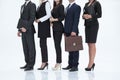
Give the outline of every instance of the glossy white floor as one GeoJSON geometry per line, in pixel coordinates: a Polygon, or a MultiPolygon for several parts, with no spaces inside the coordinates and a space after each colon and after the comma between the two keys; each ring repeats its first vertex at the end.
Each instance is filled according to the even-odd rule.
{"type": "Polygon", "coordinates": [[[103,72],[105,71],[98,72],[94,71],[96,72],[83,72],[85,71],[71,72],[71,73],[67,71],[45,71],[47,70],[43,71],[35,71],[37,70],[33,71],[30,71],[26,72],[18,70],[13,70],[9,71],[4,71],[0,73],[0,79],[3,80],[120,80],[119,75],[120,73],[118,72],[103,72]]]}
{"type": "MultiPolygon", "coordinates": [[[[50,69],[54,66],[55,62],[55,53],[53,40],[52,38],[48,39],[49,62],[49,69],[47,70],[42,71],[38,71],[37,68],[40,67],[41,62],[41,58],[39,46],[39,40],[35,34],[36,48],[36,52],[37,50],[36,57],[36,63],[33,71],[25,72],[24,71],[19,69],[19,67],[24,65],[24,59],[23,55],[21,42],[20,38],[17,38],[16,33],[17,32],[16,27],[19,16],[20,5],[24,3],[24,0],[0,0],[0,48],[0,80],[120,80],[120,50],[119,46],[120,44],[120,40],[119,33],[120,35],[120,30],[119,17],[120,11],[118,11],[120,6],[119,5],[120,1],[118,0],[98,0],[100,1],[102,5],[103,15],[101,19],[99,19],[100,25],[97,44],[97,53],[95,61],[96,64],[94,72],[85,72],[84,69],[87,65],[88,61],[88,48],[86,43],[85,45],[84,32],[84,28],[83,23],[84,25],[82,18],[80,20],[79,28],[81,33],[79,34],[83,36],[84,50],[80,51],[79,70],[78,72],[71,72],[62,70],[57,71],[53,71],[50,69]]],[[[63,36],[62,45],[62,67],[67,67],[68,53],[64,51],[64,38],[63,36]]],[[[80,4],[83,9],[84,3],[88,0],[76,0],[77,3],[80,4]]],[[[63,0],[65,7],[69,3],[65,0],[63,0]]],[[[31,0],[35,2],[38,0],[31,0]]],[[[37,26],[35,23],[36,27],[36,31],[37,30],[37,26]]]]}

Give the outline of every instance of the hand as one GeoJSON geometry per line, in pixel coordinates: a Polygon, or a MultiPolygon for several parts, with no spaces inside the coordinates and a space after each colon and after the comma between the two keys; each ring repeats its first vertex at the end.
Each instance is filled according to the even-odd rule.
{"type": "Polygon", "coordinates": [[[56,18],[51,17],[50,20],[50,22],[54,22],[59,20],[56,18]]]}
{"type": "Polygon", "coordinates": [[[35,22],[38,23],[41,21],[38,19],[36,19],[35,22]]]}
{"type": "Polygon", "coordinates": [[[18,38],[19,37],[21,37],[21,32],[19,30],[17,33],[18,38]]]}
{"type": "Polygon", "coordinates": [[[50,19],[50,22],[54,22],[54,18],[52,16],[50,19]]]}
{"type": "Polygon", "coordinates": [[[23,27],[21,28],[20,28],[22,32],[26,32],[27,30],[23,27]]]}
{"type": "Polygon", "coordinates": [[[92,16],[88,14],[84,14],[83,17],[84,19],[88,19],[92,18],[92,16]]]}
{"type": "Polygon", "coordinates": [[[92,18],[92,16],[91,15],[87,15],[88,19],[92,18]]]}
{"type": "Polygon", "coordinates": [[[71,36],[76,36],[76,33],[75,32],[71,32],[71,36]]]}
{"type": "Polygon", "coordinates": [[[89,14],[85,14],[81,17],[83,17],[83,19],[88,19],[87,15],[89,14]]]}

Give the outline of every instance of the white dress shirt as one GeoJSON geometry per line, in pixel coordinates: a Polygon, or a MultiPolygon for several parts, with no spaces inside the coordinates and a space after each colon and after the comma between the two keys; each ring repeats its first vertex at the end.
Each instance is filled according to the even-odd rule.
{"type": "Polygon", "coordinates": [[[27,7],[27,4],[31,1],[30,0],[26,1],[25,7],[26,5],[27,7]]]}
{"type": "MultiPolygon", "coordinates": [[[[45,16],[39,19],[41,23],[42,22],[43,22],[47,20],[51,17],[51,13],[50,4],[51,3],[47,2],[45,6],[46,14],[45,16]]],[[[42,1],[44,2],[48,1],[47,0],[42,1]]]]}
{"type": "Polygon", "coordinates": [[[69,8],[76,2],[74,1],[71,3],[70,4],[69,8]]]}
{"type": "Polygon", "coordinates": [[[70,2],[68,6],[65,10],[65,14],[67,14],[67,10],[76,2],[74,0],[71,4],[70,2]]]}
{"type": "Polygon", "coordinates": [[[23,13],[25,5],[26,7],[27,5],[30,1],[30,0],[27,1],[26,0],[22,8],[21,9],[21,15],[23,13]]]}

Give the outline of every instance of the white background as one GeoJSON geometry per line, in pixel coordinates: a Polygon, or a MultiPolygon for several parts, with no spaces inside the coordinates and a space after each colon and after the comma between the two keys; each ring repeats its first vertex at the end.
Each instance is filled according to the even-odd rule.
{"type": "MultiPolygon", "coordinates": [[[[100,19],[99,20],[100,25],[97,42],[96,47],[97,45],[97,53],[95,61],[96,65],[96,69],[95,70],[99,72],[120,72],[120,29],[120,19],[119,21],[120,15],[120,4],[120,0],[99,0],[102,6],[102,18],[100,19]]],[[[0,75],[3,72],[11,70],[18,70],[20,66],[24,65],[24,58],[22,48],[21,39],[17,37],[17,27],[16,29],[17,24],[20,14],[20,8],[21,6],[24,2],[24,0],[0,0],[0,75]]],[[[84,27],[84,22],[80,16],[79,30],[80,31],[80,35],[84,36],[83,37],[84,49],[83,51],[80,51],[80,57],[79,64],[80,62],[79,69],[82,72],[87,65],[88,61],[88,48],[86,42],[85,44],[84,27]]],[[[50,70],[52,66],[53,67],[56,61],[54,45],[53,41],[53,37],[52,37],[48,39],[48,45],[49,63],[49,68],[50,70]]],[[[40,68],[41,60],[41,55],[39,45],[39,39],[37,38],[37,34],[35,34],[36,52],[36,61],[35,68],[36,70],[39,66],[40,68]]],[[[64,67],[67,65],[68,57],[68,53],[64,51],[64,38],[63,36],[62,43],[62,58],[63,62],[62,63],[62,67],[64,67]]],[[[80,5],[82,9],[81,13],[81,17],[84,5],[88,0],[76,0],[76,3],[80,5]]],[[[69,0],[63,0],[63,5],[64,3],[65,7],[69,4],[68,1],[69,0]]],[[[38,0],[31,0],[34,2],[38,5],[38,0]]],[[[37,24],[35,23],[34,22],[36,30],[37,32],[37,24]]],[[[49,0],[52,6],[53,1],[54,0],[49,0]]],[[[52,27],[51,29],[51,36],[52,34],[52,27]]]]}

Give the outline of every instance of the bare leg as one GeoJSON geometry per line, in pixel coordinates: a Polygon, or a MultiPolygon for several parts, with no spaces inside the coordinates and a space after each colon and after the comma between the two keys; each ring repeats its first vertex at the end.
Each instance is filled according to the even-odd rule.
{"type": "Polygon", "coordinates": [[[95,43],[88,43],[89,51],[89,61],[88,68],[91,68],[94,62],[95,57],[96,53],[96,47],[95,43]]]}

